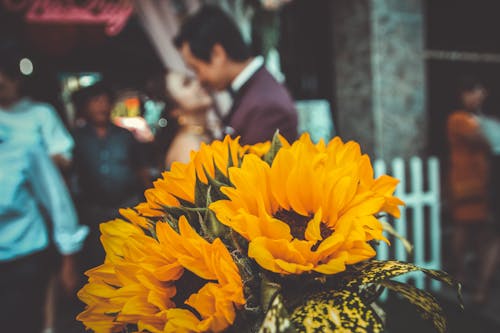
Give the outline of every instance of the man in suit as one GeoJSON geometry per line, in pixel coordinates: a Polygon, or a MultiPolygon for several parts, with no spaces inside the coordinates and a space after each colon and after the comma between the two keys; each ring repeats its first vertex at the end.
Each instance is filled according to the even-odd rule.
{"type": "Polygon", "coordinates": [[[174,41],[187,65],[193,69],[202,83],[215,90],[229,90],[233,98],[233,104],[228,114],[223,120],[226,127],[225,133],[235,136],[241,136],[240,143],[245,144],[252,144],[271,139],[277,128],[283,136],[291,142],[297,138],[297,113],[292,99],[286,89],[274,79],[264,66],[263,56],[252,57],[249,49],[232,19],[216,6],[204,6],[196,13],[185,21],[174,41]]]}

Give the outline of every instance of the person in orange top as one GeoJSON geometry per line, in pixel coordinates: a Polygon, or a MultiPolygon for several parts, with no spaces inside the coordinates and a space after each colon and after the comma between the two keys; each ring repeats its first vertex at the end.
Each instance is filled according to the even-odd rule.
{"type": "Polygon", "coordinates": [[[489,212],[488,197],[489,175],[489,163],[490,147],[482,132],[478,117],[487,94],[483,85],[477,81],[471,80],[463,82],[460,88],[460,100],[463,108],[451,113],[447,120],[447,136],[449,147],[449,171],[448,176],[451,204],[451,213],[454,223],[452,247],[456,268],[457,279],[463,281],[465,277],[465,265],[464,260],[466,252],[466,245],[473,237],[475,241],[474,251],[478,256],[480,245],[484,240],[489,212]]]}

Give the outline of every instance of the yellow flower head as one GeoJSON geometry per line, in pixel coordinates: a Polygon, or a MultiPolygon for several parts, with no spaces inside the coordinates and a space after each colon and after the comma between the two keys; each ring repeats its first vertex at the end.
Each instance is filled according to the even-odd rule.
{"type": "MultiPolygon", "coordinates": [[[[85,310],[76,317],[96,333],[119,332],[128,324],[136,324],[141,329],[147,329],[153,332],[161,332],[166,320],[166,310],[176,307],[171,298],[177,293],[173,282],[182,275],[183,269],[169,252],[164,251],[159,243],[151,237],[147,236],[139,226],[120,219],[101,224],[101,240],[106,252],[105,264],[85,272],[89,279],[87,284],[78,292],[78,296],[87,306],[85,310]]],[[[130,217],[132,212],[127,212],[130,217]]]]}
{"type": "Polygon", "coordinates": [[[234,187],[223,187],[222,192],[230,199],[214,202],[210,206],[219,220],[239,233],[249,241],[248,255],[256,260],[259,265],[268,270],[283,274],[298,274],[314,271],[326,274],[334,274],[345,270],[345,265],[359,262],[375,256],[375,252],[368,242],[372,240],[386,240],[382,234],[382,225],[373,215],[385,211],[397,217],[402,201],[392,196],[398,181],[388,175],[374,180],[372,167],[368,156],[362,155],[358,144],[354,142],[344,143],[337,137],[326,146],[322,141],[316,145],[312,143],[308,135],[304,135],[291,146],[281,148],[270,166],[255,155],[246,155],[240,168],[229,168],[229,178],[234,187]]]}
{"type": "MultiPolygon", "coordinates": [[[[185,218],[181,217],[179,221],[179,234],[166,223],[157,223],[157,235],[161,244],[171,244],[166,248],[177,260],[180,265],[194,274],[196,280],[202,280],[206,282],[199,290],[186,298],[185,303],[197,313],[188,310],[178,308],[168,314],[169,318],[164,332],[192,331],[199,332],[213,332],[222,331],[235,321],[235,308],[244,304],[243,285],[238,269],[230,254],[219,238],[211,244],[194,231],[185,218]]],[[[192,284],[188,278],[187,283],[192,284]]]]}
{"type": "MultiPolygon", "coordinates": [[[[239,143],[239,138],[232,139],[227,135],[223,141],[215,141],[209,145],[202,143],[199,151],[191,153],[190,162],[186,163],[174,162],[170,170],[163,173],[161,178],[154,182],[154,188],[150,189],[145,192],[146,202],[139,204],[136,208],[142,215],[149,216],[160,216],[165,214],[161,207],[168,206],[177,207],[181,205],[180,199],[191,204],[195,202],[195,193],[196,175],[204,184],[208,183],[205,171],[213,178],[215,175],[216,166],[226,177],[229,165],[238,165],[239,158],[247,151],[250,151],[250,147],[243,148],[239,143]]],[[[255,152],[262,151],[261,145],[255,152]]]]}
{"type": "MultiPolygon", "coordinates": [[[[79,298],[88,306],[77,318],[96,333],[119,332],[128,324],[136,324],[139,332],[146,331],[155,333],[172,332],[196,332],[221,331],[233,323],[235,318],[235,308],[245,303],[241,278],[237,267],[228,251],[218,238],[212,244],[206,241],[193,230],[185,218],[181,217],[179,221],[179,234],[167,223],[159,221],[156,225],[157,239],[147,235],[141,227],[119,219],[101,224],[102,240],[106,253],[106,263],[88,271],[89,281],[78,293],[79,298]]],[[[128,216],[132,216],[132,211],[127,211],[128,216]]]]}

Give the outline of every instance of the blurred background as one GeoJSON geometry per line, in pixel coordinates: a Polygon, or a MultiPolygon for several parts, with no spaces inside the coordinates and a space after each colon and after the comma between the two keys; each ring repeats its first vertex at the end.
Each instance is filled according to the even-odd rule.
{"type": "MultiPolygon", "coordinates": [[[[414,253],[407,254],[399,248],[381,251],[381,256],[409,260],[430,268],[454,270],[452,242],[454,227],[448,187],[450,156],[447,123],[450,114],[461,107],[460,83],[466,78],[473,78],[486,93],[481,113],[495,120],[500,114],[500,24],[497,0],[213,0],[137,0],[133,1],[93,0],[42,1],[38,0],[0,0],[0,45],[14,45],[22,51],[25,61],[21,68],[26,80],[26,93],[34,99],[52,104],[70,132],[78,125],[79,117],[72,98],[74,92],[105,79],[116,95],[111,116],[114,123],[131,131],[147,153],[144,158],[152,181],[161,172],[154,149],[155,136],[166,123],[162,115],[163,105],[148,96],[146,90],[147,79],[165,67],[189,73],[172,42],[182,20],[204,3],[218,4],[234,17],[255,54],[262,54],[271,73],[289,89],[299,111],[299,132],[310,132],[314,140],[329,139],[339,134],[344,140],[356,140],[375,163],[376,173],[388,172],[404,180],[398,194],[409,203],[401,219],[394,222],[398,231],[407,237],[414,246],[414,253]]],[[[450,332],[500,331],[500,276],[495,264],[488,291],[489,297],[482,302],[472,302],[472,294],[481,273],[482,251],[464,251],[466,282],[464,288],[466,311],[459,310],[452,291],[415,279],[413,283],[437,292],[450,319],[450,332]]],[[[413,315],[413,311],[397,299],[388,298],[388,332],[433,332],[432,327],[413,315]]],[[[73,319],[68,300],[63,298],[49,304],[48,325],[55,332],[77,332],[83,330],[73,319]]],[[[227,106],[227,97],[222,94],[217,99],[222,113],[227,106]]],[[[493,214],[490,223],[499,225],[493,214]]],[[[472,246],[472,238],[464,242],[472,246]]]]}

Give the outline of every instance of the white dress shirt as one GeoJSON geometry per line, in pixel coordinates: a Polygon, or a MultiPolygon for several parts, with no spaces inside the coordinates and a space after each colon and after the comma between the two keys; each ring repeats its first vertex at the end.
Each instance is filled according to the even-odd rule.
{"type": "Polygon", "coordinates": [[[242,86],[263,66],[264,62],[264,58],[261,56],[256,56],[238,75],[232,82],[231,84],[231,88],[233,92],[235,92],[239,91],[242,86]]]}

